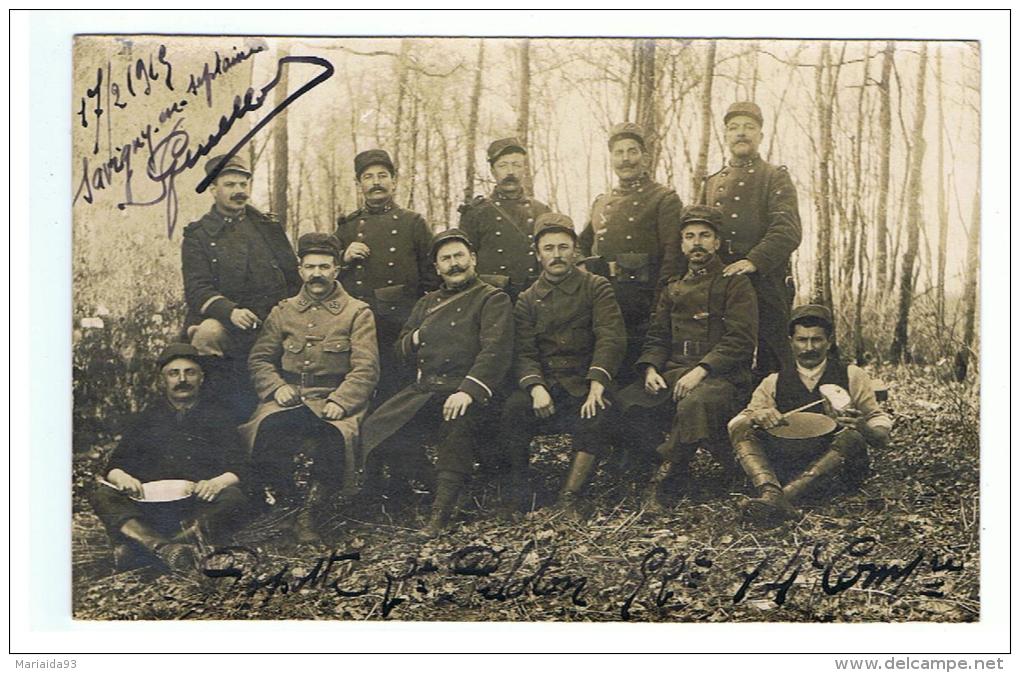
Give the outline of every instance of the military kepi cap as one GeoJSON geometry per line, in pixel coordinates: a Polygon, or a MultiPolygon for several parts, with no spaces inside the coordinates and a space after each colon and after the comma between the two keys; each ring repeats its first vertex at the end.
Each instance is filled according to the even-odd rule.
{"type": "Polygon", "coordinates": [[[202,360],[197,349],[189,343],[171,343],[162,351],[157,360],[157,365],[160,370],[173,360],[180,358],[189,359],[202,367],[202,360]]]}
{"type": "Polygon", "coordinates": [[[227,155],[219,155],[208,160],[205,164],[205,172],[208,177],[218,170],[218,174],[230,172],[236,172],[251,177],[252,173],[246,161],[241,157],[236,154],[228,158],[227,155]]]}
{"type": "Polygon", "coordinates": [[[311,232],[301,235],[298,242],[298,257],[301,258],[308,254],[324,254],[331,255],[338,260],[340,259],[340,247],[336,238],[332,235],[319,232],[311,232]]]}
{"type": "Polygon", "coordinates": [[[369,167],[375,165],[384,165],[391,173],[395,173],[395,168],[390,156],[385,150],[379,149],[370,149],[362,152],[355,156],[354,163],[355,177],[360,178],[361,174],[369,167]]]}
{"type": "Polygon", "coordinates": [[[763,116],[760,108],[756,103],[746,101],[736,102],[730,105],[724,117],[724,124],[728,122],[731,117],[740,115],[750,117],[756,120],[759,126],[763,126],[763,116]]]}
{"type": "Polygon", "coordinates": [[[570,234],[576,242],[577,236],[573,222],[570,217],[564,214],[552,212],[548,212],[540,215],[536,218],[534,229],[534,240],[537,245],[539,239],[543,234],[553,232],[562,232],[570,234]]]}
{"type": "Polygon", "coordinates": [[[702,223],[710,226],[718,235],[722,225],[723,214],[721,210],[717,207],[705,205],[689,205],[682,213],[680,219],[680,228],[683,229],[686,225],[696,223],[702,223]]]}
{"type": "Polygon", "coordinates": [[[494,162],[502,155],[513,152],[527,154],[524,144],[517,137],[511,137],[495,140],[489,146],[487,152],[488,160],[490,164],[494,162]]]}
{"type": "Polygon", "coordinates": [[[821,320],[831,328],[833,324],[831,311],[825,306],[817,304],[805,304],[796,307],[792,310],[789,325],[791,328],[800,321],[809,318],[813,318],[821,320]]]}
{"type": "Polygon", "coordinates": [[[610,130],[608,145],[611,149],[614,142],[623,138],[631,138],[635,140],[644,148],[645,146],[645,135],[643,130],[640,125],[632,122],[622,122],[614,125],[610,130]]]}
{"type": "Polygon", "coordinates": [[[430,247],[430,256],[434,262],[436,255],[440,247],[444,244],[451,241],[458,240],[464,243],[470,251],[474,252],[475,248],[467,234],[461,230],[456,228],[453,228],[440,232],[433,237],[430,247]]]}

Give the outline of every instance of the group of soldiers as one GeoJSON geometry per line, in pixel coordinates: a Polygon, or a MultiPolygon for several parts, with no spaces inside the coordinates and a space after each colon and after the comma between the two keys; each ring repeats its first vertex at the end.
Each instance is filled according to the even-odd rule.
{"type": "Polygon", "coordinates": [[[764,120],[756,103],[737,102],[724,115],[727,166],[705,180],[696,203],[685,208],[676,192],[650,178],[645,135],[636,123],[617,124],[609,132],[608,149],[619,184],[596,199],[583,230],[527,193],[528,149],[514,137],[494,141],[487,150],[495,189],[462,205],[459,226],[433,234],[422,216],[396,205],[397,171],[387,152],[375,148],[356,155],[353,171],[365,205],[340,219],[334,233],[305,233],[294,251],[278,221],[249,205],[252,170],[236,155],[208,161],[213,207],[184,231],[182,258],[187,317],[184,342],[170,345],[158,359],[165,395],[139,415],[114,452],[92,502],[112,537],[120,566],[155,557],[176,571],[194,566],[196,544],[223,541],[243,520],[253,498],[296,504],[293,533],[298,542],[318,541],[323,510],[342,493],[374,497],[419,485],[434,494],[426,531],[434,536],[445,530],[478,463],[501,483],[505,508],[524,512],[534,505],[529,449],[535,434],[568,433],[574,455],[554,509],[568,519],[584,521],[583,489],[610,450],[626,454],[629,467],[648,476],[641,507],[659,513],[670,485],[685,484],[692,458],[701,447],[720,465],[727,486],[749,479],[756,490],[740,507],[750,523],[770,527],[801,516],[794,505],[808,493],[859,482],[868,471],[868,446],[887,442],[891,425],[863,371],[840,360],[830,311],[821,305],[792,306],[791,255],[802,239],[796,191],[785,167],[768,164],[758,154],[764,120]],[[169,523],[154,521],[145,507],[145,483],[168,478],[192,481],[190,509],[169,523]],[[808,441],[777,437],[790,411],[811,406],[833,419],[835,429],[808,441]],[[295,488],[295,455],[312,459],[306,489],[295,488]],[[845,390],[851,403],[836,406],[820,392],[826,384],[845,390]],[[435,465],[427,458],[426,447],[435,447],[435,465]]]}

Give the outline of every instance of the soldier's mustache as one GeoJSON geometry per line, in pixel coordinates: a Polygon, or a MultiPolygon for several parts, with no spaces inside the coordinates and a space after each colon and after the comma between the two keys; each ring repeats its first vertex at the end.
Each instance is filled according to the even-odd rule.
{"type": "Polygon", "coordinates": [[[514,175],[508,175],[502,179],[501,184],[505,184],[518,183],[519,179],[514,175]]]}
{"type": "Polygon", "coordinates": [[[236,201],[240,201],[242,202],[247,200],[247,198],[248,198],[246,194],[236,194],[231,197],[231,200],[236,201]]]}
{"type": "Polygon", "coordinates": [[[461,273],[467,270],[463,267],[457,266],[451,266],[447,273],[450,274],[461,273]]]}
{"type": "Polygon", "coordinates": [[[174,386],[173,390],[178,391],[191,391],[194,387],[190,384],[185,382],[181,382],[174,386]]]}
{"type": "Polygon", "coordinates": [[[386,191],[385,187],[381,186],[382,185],[378,185],[370,188],[369,192],[384,192],[386,191]]]}

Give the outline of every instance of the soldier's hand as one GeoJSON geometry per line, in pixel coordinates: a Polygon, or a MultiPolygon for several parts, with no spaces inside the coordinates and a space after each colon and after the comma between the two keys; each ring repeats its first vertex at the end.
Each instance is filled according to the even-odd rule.
{"type": "Polygon", "coordinates": [[[555,406],[550,394],[544,385],[536,385],[531,387],[530,392],[532,399],[533,410],[536,416],[543,419],[551,417],[555,412],[555,406]]]}
{"type": "Polygon", "coordinates": [[[697,366],[679,379],[674,386],[673,397],[674,402],[678,401],[687,395],[704,380],[707,375],[707,371],[699,366],[697,366]]]}
{"type": "Polygon", "coordinates": [[[751,421],[756,426],[766,430],[777,426],[786,423],[781,413],[776,408],[766,408],[755,411],[751,415],[751,421]]]}
{"type": "Polygon", "coordinates": [[[116,468],[107,473],[106,480],[113,484],[126,494],[141,498],[145,495],[141,482],[133,476],[118,468],[116,468]]]}
{"type": "Polygon", "coordinates": [[[754,273],[757,271],[756,266],[750,261],[746,259],[741,259],[726,266],[723,271],[724,276],[740,275],[754,273]]]}
{"type": "Polygon", "coordinates": [[[604,397],[604,388],[603,384],[597,381],[591,381],[589,393],[580,411],[580,415],[582,419],[594,418],[600,409],[604,410],[610,405],[610,401],[604,397]]]}
{"type": "Polygon", "coordinates": [[[359,241],[357,241],[350,244],[345,251],[343,257],[343,261],[346,263],[356,260],[365,259],[369,257],[370,253],[370,249],[368,245],[359,241]]]}
{"type": "Polygon", "coordinates": [[[227,484],[218,477],[200,481],[194,485],[194,495],[200,500],[207,502],[214,500],[227,484]]]}
{"type": "Polygon", "coordinates": [[[292,406],[300,402],[300,397],[297,390],[292,386],[288,384],[280,387],[274,393],[274,400],[282,407],[292,406]]]}
{"type": "Polygon", "coordinates": [[[342,406],[332,401],[327,401],[323,409],[323,419],[335,421],[342,420],[345,415],[345,411],[342,406]]]}
{"type": "Polygon", "coordinates": [[[236,308],[231,311],[230,319],[233,324],[240,329],[245,330],[257,328],[259,320],[256,314],[247,308],[236,308]]]}
{"type": "Polygon", "coordinates": [[[861,419],[861,412],[853,407],[847,407],[838,412],[835,419],[840,426],[844,428],[856,429],[861,419]]]}
{"type": "Polygon", "coordinates": [[[449,421],[454,420],[464,415],[474,399],[467,392],[459,391],[450,395],[446,400],[443,407],[443,413],[444,421],[449,421]]]}
{"type": "Polygon", "coordinates": [[[664,390],[668,387],[664,379],[652,365],[646,368],[645,379],[645,387],[646,391],[653,395],[658,393],[660,390],[664,390]]]}

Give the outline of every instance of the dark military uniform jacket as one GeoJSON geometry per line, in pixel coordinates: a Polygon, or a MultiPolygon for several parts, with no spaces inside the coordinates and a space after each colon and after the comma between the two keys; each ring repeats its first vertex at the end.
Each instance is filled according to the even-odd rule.
{"type": "Polygon", "coordinates": [[[670,388],[682,376],[698,365],[703,365],[712,377],[722,378],[739,387],[748,387],[753,354],[757,343],[758,313],[755,293],[748,278],[741,275],[722,277],[723,265],[718,256],[714,256],[704,268],[671,278],[662,291],[648,331],[645,345],[637,366],[652,365],[662,374],[670,388]]]}
{"type": "Polygon", "coordinates": [[[464,287],[454,290],[444,287],[429,293],[418,301],[402,331],[396,347],[400,356],[416,367],[416,382],[406,387],[378,408],[366,421],[363,431],[363,447],[367,453],[412,419],[433,395],[460,391],[468,393],[477,405],[488,403],[497,389],[503,384],[511,364],[514,339],[512,309],[507,294],[475,278],[464,287]],[[419,336],[419,345],[415,346],[412,339],[416,330],[419,336]]]}
{"type": "Polygon", "coordinates": [[[773,166],[757,156],[740,166],[730,165],[706,179],[700,202],[719,207],[723,213],[722,244],[718,254],[725,265],[746,258],[755,265],[757,272],[750,276],[758,295],[761,337],[777,354],[788,351],[787,326],[793,296],[792,277],[788,284],[787,277],[791,275],[790,257],[800,244],[802,234],[796,190],[785,166],[773,166]]]}
{"type": "Polygon", "coordinates": [[[246,206],[241,217],[225,217],[214,207],[199,220],[191,223],[184,230],[182,248],[182,266],[185,296],[188,307],[186,325],[196,325],[208,316],[230,325],[231,310],[238,307],[251,309],[262,321],[278,302],[298,292],[303,282],[297,272],[297,258],[280,223],[250,206],[246,206]]]}
{"type": "MultiPolygon", "coordinates": [[[[370,257],[345,264],[339,276],[340,281],[352,296],[369,304],[376,316],[380,331],[395,336],[407,318],[415,302],[428,291],[437,287],[439,283],[429,252],[432,234],[423,217],[418,213],[400,208],[391,202],[382,208],[370,208],[366,206],[340,218],[335,235],[343,252],[353,242],[364,242],[370,249],[370,257]]],[[[389,347],[391,343],[384,343],[382,347],[389,347]]]]}
{"type": "Polygon", "coordinates": [[[232,472],[244,481],[247,475],[247,465],[244,451],[231,415],[213,400],[200,396],[194,406],[183,412],[178,412],[165,398],[155,401],[132,419],[120,442],[110,457],[105,473],[115,469],[121,469],[142,482],[166,479],[183,479],[198,481],[214,478],[226,472],[232,472]]]}
{"type": "Polygon", "coordinates": [[[599,255],[608,263],[615,281],[635,283],[653,289],[658,281],[665,251],[678,248],[678,225],[683,203],[674,190],[653,181],[646,174],[629,184],[618,186],[609,194],[599,195],[592,206],[590,219],[580,237],[580,249],[585,256],[599,255]]]}
{"type": "Polygon", "coordinates": [[[514,308],[515,336],[515,375],[519,386],[526,391],[536,383],[546,387],[556,382],[575,398],[587,395],[590,381],[595,380],[609,388],[623,359],[627,344],[623,318],[611,285],[606,278],[575,268],[566,278],[557,283],[550,282],[544,273],[528,290],[521,294],[514,308]]]}
{"type": "Polygon", "coordinates": [[[532,243],[535,218],[551,210],[547,205],[530,197],[510,199],[495,190],[490,197],[479,197],[463,208],[459,226],[469,237],[475,247],[478,259],[476,271],[488,282],[501,289],[511,291],[513,296],[527,288],[538,276],[541,268],[536,259],[532,243]]]}

